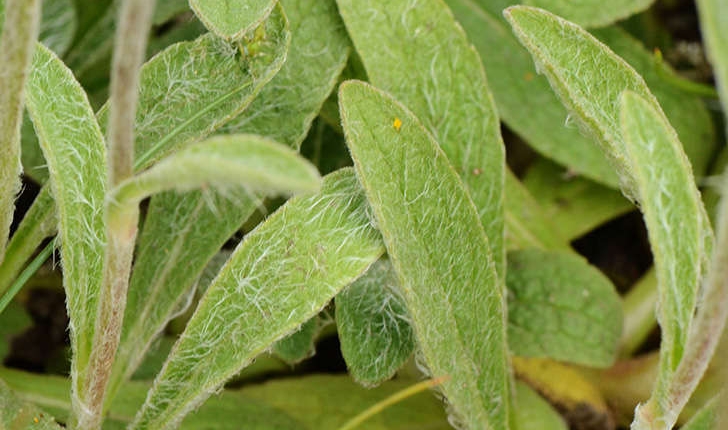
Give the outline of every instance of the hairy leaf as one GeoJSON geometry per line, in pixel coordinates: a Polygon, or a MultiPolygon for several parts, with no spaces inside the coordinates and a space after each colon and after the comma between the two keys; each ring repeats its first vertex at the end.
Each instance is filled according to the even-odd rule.
{"type": "Polygon", "coordinates": [[[371,83],[393,95],[413,112],[433,135],[462,179],[476,206],[480,220],[484,227],[497,272],[502,280],[505,270],[504,230],[503,223],[504,150],[500,134],[499,121],[479,56],[468,42],[464,32],[442,0],[383,0],[369,1],[365,8],[356,0],[338,0],[340,10],[358,53],[362,59],[371,83]]]}
{"type": "Polygon", "coordinates": [[[47,48],[38,44],[33,60],[33,66],[27,85],[27,108],[33,121],[50,173],[50,182],[57,210],[64,284],[70,321],[70,334],[73,356],[71,373],[74,377],[73,394],[73,409],[77,414],[84,410],[87,400],[79,397],[88,376],[86,372],[96,325],[99,293],[103,276],[103,259],[106,243],[104,208],[106,192],[106,149],[103,136],[83,90],[75,80],[71,71],[47,48]]]}
{"type": "Polygon", "coordinates": [[[205,294],[154,385],[153,389],[133,425],[134,429],[159,429],[172,427],[188,412],[209,396],[225,381],[277,341],[317,314],[338,292],[364,272],[383,252],[379,234],[368,223],[365,200],[351,171],[347,170],[327,176],[320,192],[312,196],[293,198],[246,237],[205,294]]]}
{"type": "Polygon", "coordinates": [[[225,188],[242,184],[252,192],[268,194],[307,192],[315,191],[318,187],[320,179],[315,167],[289,148],[266,138],[254,135],[220,135],[181,150],[157,163],[149,169],[134,176],[123,182],[111,192],[111,199],[120,206],[136,205],[143,199],[160,192],[172,190],[182,192],[204,187],[225,188]]]}
{"type": "MultiPolygon", "coordinates": [[[[272,43],[263,45],[261,55],[255,58],[243,58],[237,48],[208,34],[193,41],[173,45],[145,64],[141,70],[140,100],[136,118],[135,166],[137,170],[146,168],[159,158],[209,135],[248,106],[260,90],[275,74],[284,62],[289,40],[287,21],[281,9],[277,8],[266,22],[266,33],[272,43]]],[[[20,252],[14,254],[13,263],[0,265],[0,281],[11,283],[37,246],[50,233],[45,227],[55,214],[49,192],[41,190],[42,199],[36,199],[31,209],[36,216],[22,221],[9,245],[20,252]]],[[[108,110],[105,106],[97,115],[103,130],[106,123],[108,110]]],[[[6,288],[6,284],[0,284],[0,289],[6,288]]]]}
{"type": "Polygon", "coordinates": [[[624,137],[625,154],[631,162],[631,171],[635,179],[655,261],[659,298],[658,318],[661,328],[661,348],[660,371],[653,396],[660,402],[664,399],[666,386],[683,355],[695,309],[698,290],[712,247],[712,233],[709,221],[693,179],[689,164],[674,131],[659,110],[642,97],[632,92],[625,92],[621,99],[621,124],[624,137]]]}
{"type": "MultiPolygon", "coordinates": [[[[230,190],[229,192],[199,191],[184,194],[168,193],[152,197],[144,227],[140,236],[138,258],[132,277],[119,358],[115,365],[112,385],[116,386],[131,373],[149,344],[187,296],[189,288],[211,258],[245,221],[260,203],[259,197],[241,190],[230,190]]],[[[348,43],[333,0],[283,0],[282,5],[286,8],[291,30],[291,45],[286,62],[278,73],[261,91],[249,107],[220,130],[225,133],[241,132],[254,133],[273,138],[284,144],[297,148],[322,102],[328,94],[347,57],[348,43]],[[313,58],[308,46],[314,41],[319,48],[313,58]]]]}
{"type": "Polygon", "coordinates": [[[195,13],[208,29],[219,37],[232,41],[237,41],[256,27],[269,15],[278,1],[272,0],[189,0],[190,6],[195,13]]]}
{"type": "Polygon", "coordinates": [[[8,13],[4,16],[0,16],[3,20],[0,42],[0,62],[3,68],[0,78],[0,104],[1,108],[0,113],[0,264],[4,257],[15,206],[14,202],[16,195],[20,190],[21,156],[20,132],[22,121],[24,89],[31,65],[40,16],[40,0],[8,0],[8,13]]]}
{"type": "Polygon", "coordinates": [[[507,428],[509,377],[505,329],[505,300],[487,239],[476,210],[463,184],[437,144],[412,113],[386,94],[364,83],[349,81],[341,86],[339,98],[344,130],[360,182],[363,186],[400,281],[401,288],[424,359],[433,375],[451,377],[441,388],[452,405],[455,418],[465,426],[473,428],[507,428]],[[442,348],[442,342],[448,342],[448,348],[442,348]]]}
{"type": "Polygon", "coordinates": [[[414,351],[415,341],[404,301],[401,296],[397,275],[389,260],[383,258],[373,265],[364,275],[343,291],[336,298],[336,318],[341,350],[351,376],[360,383],[366,386],[374,386],[392,377],[414,351]]]}
{"type": "Polygon", "coordinates": [[[296,364],[315,354],[315,339],[320,329],[319,317],[317,316],[302,324],[296,332],[292,333],[278,341],[273,348],[273,353],[278,357],[290,365],[296,364]]]}
{"type": "MultiPolygon", "coordinates": [[[[505,123],[541,154],[569,168],[570,173],[579,174],[616,189],[618,182],[617,176],[599,149],[575,127],[573,115],[569,115],[553,93],[546,79],[535,74],[533,63],[527,51],[521,47],[501,18],[502,8],[515,3],[511,0],[447,0],[457,19],[464,27],[482,58],[499,112],[505,123]]],[[[662,75],[674,75],[673,71],[665,67],[658,73],[655,67],[652,55],[623,31],[615,28],[609,28],[596,32],[621,56],[631,63],[645,78],[663,106],[668,117],[674,123],[694,167],[696,174],[702,174],[710,160],[710,153],[714,144],[714,133],[710,116],[701,100],[673,87],[662,75]]]]}
{"type": "Polygon", "coordinates": [[[620,298],[610,281],[596,269],[590,266],[582,258],[566,252],[548,252],[532,249],[509,253],[507,278],[508,290],[508,343],[513,353],[524,357],[541,357],[593,367],[608,367],[614,362],[622,325],[622,310],[620,298]]]}

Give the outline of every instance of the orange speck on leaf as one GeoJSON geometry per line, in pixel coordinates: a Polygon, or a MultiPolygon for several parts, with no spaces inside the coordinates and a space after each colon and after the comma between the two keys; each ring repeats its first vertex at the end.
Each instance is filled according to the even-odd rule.
{"type": "Polygon", "coordinates": [[[534,78],[535,77],[533,73],[529,72],[526,72],[524,76],[524,80],[528,82],[532,81],[534,78]]]}
{"type": "Polygon", "coordinates": [[[39,423],[39,419],[36,417],[33,418],[34,423],[37,423],[35,424],[39,423]]]}
{"type": "Polygon", "coordinates": [[[393,122],[393,128],[397,131],[399,131],[400,130],[402,125],[402,121],[398,118],[395,118],[393,122]]]}

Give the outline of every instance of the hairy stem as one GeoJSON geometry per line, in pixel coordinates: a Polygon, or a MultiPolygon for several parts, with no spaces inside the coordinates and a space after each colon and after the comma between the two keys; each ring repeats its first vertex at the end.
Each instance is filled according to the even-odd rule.
{"type": "MultiPolygon", "coordinates": [[[[86,401],[87,409],[79,412],[77,428],[84,430],[99,429],[103,420],[103,411],[106,392],[115,356],[120,340],[139,214],[137,205],[118,206],[113,200],[106,208],[107,245],[104,264],[104,277],[100,295],[97,322],[92,345],[93,349],[89,358],[89,372],[83,388],[82,396],[86,401]]],[[[144,59],[148,33],[155,4],[155,0],[125,0],[121,8],[119,24],[116,36],[111,81],[109,127],[108,131],[109,183],[110,188],[133,175],[134,159],[134,127],[139,91],[139,70],[144,59]]]]}
{"type": "Polygon", "coordinates": [[[20,159],[20,127],[22,119],[24,85],[28,74],[37,36],[40,11],[40,0],[7,0],[5,6],[5,21],[0,42],[0,89],[0,161],[0,263],[3,259],[14,211],[14,199],[20,188],[20,174],[22,170],[20,159]]]}
{"type": "Polygon", "coordinates": [[[155,4],[155,0],[127,0],[123,3],[120,13],[120,22],[116,37],[115,47],[111,77],[109,127],[108,132],[109,180],[112,187],[133,174],[134,150],[134,126],[136,110],[138,100],[139,70],[144,58],[147,41],[147,36],[150,26],[155,4]]]}

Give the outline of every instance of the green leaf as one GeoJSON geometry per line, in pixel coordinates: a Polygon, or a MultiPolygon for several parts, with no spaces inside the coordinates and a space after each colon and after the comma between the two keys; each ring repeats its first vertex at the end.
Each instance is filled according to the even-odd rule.
{"type": "MultiPolygon", "coordinates": [[[[281,7],[276,7],[264,24],[266,38],[257,56],[246,56],[235,46],[210,34],[204,35],[192,42],[183,42],[170,47],[145,64],[141,70],[141,90],[136,119],[135,164],[136,169],[144,169],[166,154],[208,135],[242,112],[253,100],[261,89],[281,68],[285,60],[290,38],[287,20],[281,7]]],[[[108,110],[108,104],[98,113],[100,125],[106,126],[108,110]]]]}
{"type": "MultiPolygon", "coordinates": [[[[293,378],[271,381],[264,384],[252,385],[242,389],[241,394],[263,402],[271,406],[281,409],[301,422],[309,429],[338,429],[350,419],[369,407],[416,382],[403,380],[385,382],[377,388],[367,389],[358,385],[347,376],[327,375],[316,375],[299,378],[293,378]]],[[[384,410],[367,420],[361,428],[369,430],[408,430],[415,429],[448,430],[453,428],[447,420],[441,403],[428,393],[421,393],[384,410]]]]}
{"type": "Polygon", "coordinates": [[[660,370],[653,396],[659,403],[664,399],[666,386],[682,358],[695,311],[698,289],[707,264],[707,256],[711,253],[713,238],[709,221],[693,179],[689,164],[674,131],[660,111],[649,102],[635,93],[625,92],[621,99],[621,123],[624,140],[625,155],[631,163],[631,168],[648,231],[656,269],[659,297],[658,318],[661,328],[661,347],[660,370]]]}
{"type": "MultiPolygon", "coordinates": [[[[279,409],[271,407],[251,397],[231,391],[223,391],[221,395],[213,397],[210,401],[203,405],[181,423],[179,430],[198,430],[202,429],[235,430],[243,428],[247,430],[304,430],[303,425],[279,409]]],[[[63,377],[33,374],[0,367],[0,375],[22,398],[30,400],[51,412],[60,420],[67,421],[70,410],[70,381],[63,377]]],[[[131,382],[124,386],[108,412],[103,428],[107,430],[126,429],[145,399],[150,385],[145,382],[131,382]]]]}
{"type": "Polygon", "coordinates": [[[241,185],[253,192],[267,194],[290,194],[302,192],[313,192],[318,188],[320,179],[315,167],[289,148],[266,138],[254,135],[219,135],[183,149],[162,160],[147,170],[137,174],[122,183],[115,189],[111,191],[111,199],[118,206],[138,205],[141,200],[157,193],[172,190],[183,192],[205,187],[223,188],[241,185]]]}
{"type": "Polygon", "coordinates": [[[716,0],[697,0],[696,2],[700,19],[700,27],[707,50],[707,54],[713,66],[715,78],[723,106],[724,113],[728,118],[728,33],[726,30],[726,16],[728,16],[728,5],[724,1],[716,0]]]}
{"type": "Polygon", "coordinates": [[[379,0],[367,2],[367,7],[362,7],[359,0],[338,0],[340,11],[372,84],[390,93],[410,109],[433,135],[462,179],[474,202],[489,241],[489,248],[495,262],[498,275],[503,280],[505,269],[503,196],[505,162],[499,122],[480,58],[442,0],[426,0],[414,8],[409,0],[379,0]]]}
{"type": "Polygon", "coordinates": [[[607,367],[614,363],[622,326],[622,306],[619,296],[610,281],[595,268],[591,267],[583,258],[567,252],[549,252],[533,249],[509,253],[507,278],[508,292],[508,338],[509,346],[514,354],[527,357],[541,357],[593,367],[607,367]]]}
{"type": "Polygon", "coordinates": [[[0,107],[0,147],[2,151],[0,155],[0,263],[3,260],[15,207],[14,200],[20,190],[21,158],[20,130],[22,122],[24,89],[31,65],[35,42],[37,35],[40,10],[40,0],[7,0],[9,13],[3,17],[2,32],[0,40],[0,62],[4,70],[0,74],[0,107]]]}
{"type": "Polygon", "coordinates": [[[612,219],[634,209],[634,205],[619,192],[582,177],[572,177],[561,167],[544,159],[533,163],[526,173],[523,183],[537,200],[542,210],[540,214],[543,218],[548,219],[554,231],[558,231],[565,241],[573,240],[589,232],[595,228],[612,219]]]}
{"type": "Polygon", "coordinates": [[[506,170],[505,187],[505,224],[506,244],[509,250],[515,249],[532,248],[560,250],[569,250],[568,242],[558,235],[556,225],[548,218],[544,216],[545,212],[529,191],[510,170],[506,170]]]}
{"type": "Polygon", "coordinates": [[[73,40],[77,25],[77,19],[72,0],[42,0],[42,20],[40,26],[39,41],[58,55],[63,56],[73,40]]]}
{"type": "MultiPolygon", "coordinates": [[[[117,17],[121,0],[113,0],[109,6],[103,9],[103,14],[98,17],[73,45],[68,51],[64,57],[65,63],[73,70],[75,75],[82,81],[93,66],[102,62],[106,63],[104,69],[108,72],[113,46],[113,36],[116,29],[117,17]]],[[[166,3],[163,1],[157,4],[166,3]]],[[[104,78],[108,79],[108,75],[104,78]]]]}
{"type": "Polygon", "coordinates": [[[393,264],[399,276],[402,291],[425,362],[433,375],[451,377],[441,388],[452,406],[455,418],[468,428],[507,428],[509,376],[505,329],[504,294],[480,219],[467,191],[441,149],[413,114],[385,93],[361,82],[350,81],[341,85],[339,97],[343,126],[359,179],[364,188],[393,264]],[[392,124],[398,118],[401,122],[400,127],[392,124]],[[448,343],[448,348],[442,348],[443,341],[448,343]]]}
{"type": "Polygon", "coordinates": [[[351,171],[346,170],[327,176],[320,192],[312,196],[293,198],[246,237],[206,292],[157,380],[132,428],[137,429],[159,429],[173,427],[185,414],[204,400],[224,382],[277,341],[317,314],[342,288],[350,283],[381,255],[383,251],[379,234],[369,225],[365,200],[351,171]]]}
{"type": "Polygon", "coordinates": [[[581,28],[545,11],[529,7],[514,6],[503,12],[520,41],[532,54],[537,69],[546,74],[554,91],[583,131],[596,141],[610,160],[620,178],[623,191],[634,198],[635,184],[629,174],[630,168],[623,152],[623,137],[619,125],[619,108],[618,97],[623,90],[628,89],[644,97],[661,112],[658,102],[650,92],[641,76],[621,58],[581,28]]]}
{"type": "MultiPolygon", "coordinates": [[[[546,79],[535,75],[533,63],[526,50],[521,47],[501,18],[501,9],[514,3],[510,0],[447,0],[457,19],[462,24],[482,58],[498,109],[505,123],[542,155],[569,168],[570,172],[581,175],[613,188],[617,187],[619,180],[601,152],[574,124],[573,116],[569,115],[554,95],[546,79]]],[[[714,142],[714,133],[710,116],[699,97],[691,96],[672,86],[662,75],[675,73],[665,68],[658,73],[652,55],[623,31],[614,27],[596,32],[621,56],[631,63],[645,78],[678,131],[696,173],[701,174],[707,165],[714,142]]]]}
{"type": "Polygon", "coordinates": [[[568,427],[564,420],[552,406],[525,383],[517,381],[515,385],[515,396],[514,403],[517,407],[513,407],[513,428],[516,430],[567,430],[568,427]]]}
{"type": "Polygon", "coordinates": [[[189,0],[190,7],[209,30],[219,37],[232,41],[237,41],[256,27],[269,15],[278,1],[272,0],[189,0]]]}
{"type": "MultiPolygon", "coordinates": [[[[78,395],[86,382],[88,362],[95,330],[99,293],[101,286],[106,239],[104,208],[106,194],[106,150],[103,136],[83,90],[75,80],[71,71],[49,50],[41,45],[37,45],[26,89],[27,108],[33,121],[50,173],[50,182],[57,207],[64,281],[70,325],[70,334],[73,356],[71,373],[74,377],[73,391],[78,395]]],[[[87,399],[74,397],[74,413],[81,413],[87,399]]]]}
{"type": "Polygon", "coordinates": [[[413,353],[415,346],[415,341],[405,303],[401,296],[397,275],[389,260],[383,258],[377,262],[360,278],[339,294],[336,298],[336,318],[341,350],[348,367],[349,373],[356,381],[366,386],[375,386],[392,377],[395,373],[413,353]]]}
{"type": "Polygon", "coordinates": [[[0,427],[5,430],[24,430],[28,429],[37,430],[60,430],[63,428],[56,423],[53,417],[44,412],[36,406],[28,402],[21,400],[16,394],[12,392],[4,382],[0,379],[0,427]]]}
{"type": "Polygon", "coordinates": [[[278,73],[261,91],[259,95],[245,112],[225,125],[221,131],[225,133],[254,133],[263,135],[298,149],[326,97],[330,94],[346,63],[350,49],[350,43],[333,0],[282,0],[281,4],[285,9],[290,22],[292,36],[291,45],[286,62],[278,73]]]}
{"type": "Polygon", "coordinates": [[[296,364],[314,355],[315,353],[315,339],[319,332],[320,328],[319,316],[315,316],[300,326],[298,331],[292,333],[278,341],[273,348],[273,353],[282,360],[291,365],[296,364]]]}
{"type": "MultiPolygon", "coordinates": [[[[286,18],[280,8],[276,8],[266,23],[266,33],[272,43],[263,45],[260,55],[254,58],[243,58],[237,49],[211,35],[202,36],[195,41],[176,44],[156,56],[141,68],[140,102],[136,116],[135,170],[146,168],[159,158],[209,135],[248,106],[260,90],[282,66],[289,41],[286,18]]],[[[35,217],[23,220],[9,245],[15,250],[12,264],[5,262],[0,268],[0,290],[7,288],[41,241],[53,232],[46,227],[54,215],[48,191],[41,191],[42,200],[38,198],[31,209],[35,217]]],[[[103,130],[106,123],[107,108],[103,108],[97,115],[103,130]]]]}
{"type": "Polygon", "coordinates": [[[645,10],[655,1],[653,0],[618,0],[614,2],[610,2],[607,8],[601,0],[587,0],[578,2],[566,0],[526,0],[524,4],[542,8],[580,25],[584,27],[602,27],[613,23],[645,10]]]}
{"type": "MultiPolygon", "coordinates": [[[[222,193],[214,192],[168,193],[152,197],[144,227],[139,240],[139,253],[132,278],[119,357],[115,365],[112,386],[117,386],[132,371],[156,333],[160,331],[186,297],[190,287],[210,259],[245,221],[260,203],[259,197],[239,189],[222,193]]],[[[284,0],[281,5],[286,7],[291,29],[291,45],[286,62],[278,73],[260,92],[249,107],[220,131],[227,133],[240,132],[254,133],[277,139],[281,143],[297,148],[322,102],[331,90],[334,80],[346,60],[348,43],[333,0],[284,0]],[[325,54],[310,57],[308,44],[314,42],[325,54]]]]}

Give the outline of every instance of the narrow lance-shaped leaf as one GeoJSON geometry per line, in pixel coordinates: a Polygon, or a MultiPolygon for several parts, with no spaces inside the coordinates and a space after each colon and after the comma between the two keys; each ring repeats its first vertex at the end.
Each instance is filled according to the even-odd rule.
{"type": "Polygon", "coordinates": [[[607,367],[614,363],[621,331],[622,319],[621,301],[610,281],[596,269],[590,266],[580,257],[564,252],[547,252],[531,249],[509,253],[507,278],[508,292],[508,336],[509,346],[514,354],[526,357],[541,357],[593,367],[607,367]]]}
{"type": "Polygon", "coordinates": [[[135,420],[132,429],[164,429],[173,427],[183,416],[213,393],[221,384],[277,341],[317,314],[338,292],[364,272],[383,252],[380,236],[368,222],[366,202],[351,171],[345,170],[327,176],[320,192],[312,196],[293,198],[246,237],[205,294],[157,379],[147,401],[135,420]]]}
{"type": "Polygon", "coordinates": [[[8,0],[7,13],[0,17],[3,22],[0,43],[0,62],[3,68],[0,78],[0,104],[1,108],[0,113],[0,262],[3,261],[14,211],[14,199],[20,189],[21,157],[20,132],[23,110],[23,96],[25,84],[31,63],[40,19],[40,0],[8,0]]]}
{"type": "Polygon", "coordinates": [[[728,33],[725,28],[728,28],[728,5],[725,1],[717,0],[696,0],[700,19],[701,32],[707,48],[707,53],[711,61],[715,75],[717,86],[719,90],[724,112],[728,118],[728,33]]]}
{"type": "Polygon", "coordinates": [[[393,376],[414,351],[415,341],[405,303],[401,295],[397,275],[389,259],[382,259],[373,265],[364,275],[343,291],[336,298],[336,319],[342,352],[351,376],[358,382],[368,386],[376,385],[393,376]]]}
{"type": "MultiPolygon", "coordinates": [[[[528,53],[518,42],[501,17],[503,8],[514,4],[514,0],[446,0],[458,20],[462,24],[481,56],[500,115],[505,123],[542,155],[567,167],[571,173],[577,173],[613,188],[618,188],[618,179],[603,153],[578,129],[549,86],[547,80],[535,75],[533,63],[528,53]]],[[[714,133],[710,116],[702,100],[674,87],[664,79],[663,74],[673,75],[674,71],[664,68],[658,73],[652,54],[624,31],[613,27],[597,31],[597,35],[640,72],[656,95],[679,134],[697,175],[702,174],[710,161],[714,142],[714,133]]]]}
{"type": "Polygon", "coordinates": [[[50,173],[50,181],[57,209],[64,281],[70,325],[70,333],[73,356],[71,371],[73,378],[73,408],[76,415],[86,409],[87,399],[80,397],[87,376],[87,367],[94,335],[106,239],[104,219],[104,201],[106,193],[106,151],[103,136],[83,90],[75,80],[71,71],[50,51],[41,45],[37,45],[27,86],[27,108],[33,120],[50,173]]]}
{"type": "MultiPolygon", "coordinates": [[[[652,418],[670,428],[699,381],[709,361],[712,351],[700,361],[693,361],[701,352],[709,350],[708,343],[691,344],[696,327],[693,327],[697,291],[706,259],[712,249],[712,234],[709,222],[685,156],[675,132],[659,111],[648,100],[627,90],[620,99],[622,132],[624,136],[625,152],[629,160],[641,200],[641,208],[647,226],[657,274],[659,298],[658,318],[662,335],[658,377],[650,400],[645,407],[637,411],[635,424],[649,422],[639,420],[652,418]],[[687,379],[684,370],[687,365],[691,376],[687,379]]],[[[695,323],[704,323],[703,313],[722,301],[728,303],[728,298],[711,297],[711,303],[706,301],[699,309],[695,323]]],[[[714,260],[713,266],[726,264],[724,255],[714,260]]],[[[725,284],[725,270],[719,278],[719,284],[725,284]]],[[[722,329],[713,334],[717,340],[722,329]]],[[[722,270],[714,266],[710,272],[722,270]]]]}
{"type": "Polygon", "coordinates": [[[468,189],[486,233],[499,277],[503,279],[505,272],[503,194],[505,161],[499,122],[480,58],[467,40],[464,32],[442,0],[379,0],[367,2],[367,7],[362,7],[358,0],[338,0],[340,10],[358,53],[362,59],[371,83],[390,93],[413,111],[435,138],[468,189]]]}
{"type": "MultiPolygon", "coordinates": [[[[132,278],[121,344],[112,379],[112,392],[133,372],[153,338],[158,333],[184,300],[190,287],[210,259],[234,233],[260,203],[259,198],[241,189],[219,193],[212,190],[183,193],[165,193],[152,197],[139,241],[139,251],[132,278]]],[[[278,73],[261,91],[249,107],[220,130],[224,133],[253,133],[269,137],[297,149],[321,104],[331,90],[347,56],[349,44],[333,0],[283,0],[282,4],[290,21],[291,45],[286,62],[278,73]],[[310,48],[312,43],[319,47],[313,57],[310,48]]]]}
{"type": "Polygon", "coordinates": [[[269,139],[253,135],[223,135],[211,138],[203,142],[184,149],[164,159],[149,169],[123,182],[112,191],[111,198],[115,206],[137,205],[143,199],[157,193],[170,190],[187,191],[204,186],[225,187],[241,184],[253,192],[270,193],[282,193],[311,192],[317,190],[319,177],[315,168],[292,150],[269,139]]]}
{"type": "MultiPolygon", "coordinates": [[[[289,41],[287,20],[278,6],[264,24],[269,42],[261,45],[260,55],[243,57],[235,47],[208,34],[193,41],[173,45],[146,63],[141,69],[140,100],[136,117],[135,170],[144,169],[167,153],[207,136],[246,108],[265,84],[271,79],[284,63],[289,41]]],[[[0,284],[0,289],[4,289],[17,275],[34,250],[48,234],[47,229],[40,228],[39,224],[47,224],[54,217],[54,209],[47,194],[44,199],[37,199],[31,210],[38,216],[22,221],[8,246],[19,251],[13,259],[13,264],[0,265],[0,280],[8,284],[0,284]],[[23,244],[16,240],[15,236],[23,238],[23,244]]],[[[107,108],[102,108],[97,115],[103,131],[106,123],[107,108]]],[[[41,195],[49,193],[43,189],[41,195]]]]}
{"type": "Polygon", "coordinates": [[[619,57],[579,27],[544,11],[527,7],[511,7],[505,13],[521,41],[531,52],[538,66],[545,72],[557,94],[581,125],[597,142],[611,159],[623,183],[623,191],[639,201],[644,213],[656,262],[661,294],[660,317],[662,328],[663,376],[673,372],[681,358],[693,315],[699,282],[705,270],[706,257],[712,246],[712,233],[689,164],[678,139],[641,77],[619,57]],[[626,89],[633,91],[651,109],[652,115],[641,119],[642,123],[628,128],[620,126],[619,95],[626,89]],[[637,131],[640,126],[649,126],[650,130],[637,131]]]}
{"type": "Polygon", "coordinates": [[[208,29],[219,37],[232,41],[237,41],[254,28],[268,15],[276,4],[277,0],[189,0],[190,6],[195,13],[208,29]]]}
{"type": "Polygon", "coordinates": [[[412,319],[412,325],[426,364],[433,375],[451,377],[441,387],[452,407],[455,419],[467,428],[508,428],[509,378],[505,325],[505,298],[478,214],[464,186],[442,151],[412,113],[386,94],[364,83],[349,81],[341,86],[339,98],[344,130],[360,181],[364,188],[393,264],[399,276],[403,296],[412,319]],[[448,342],[448,348],[442,348],[442,341],[448,342]]]}

